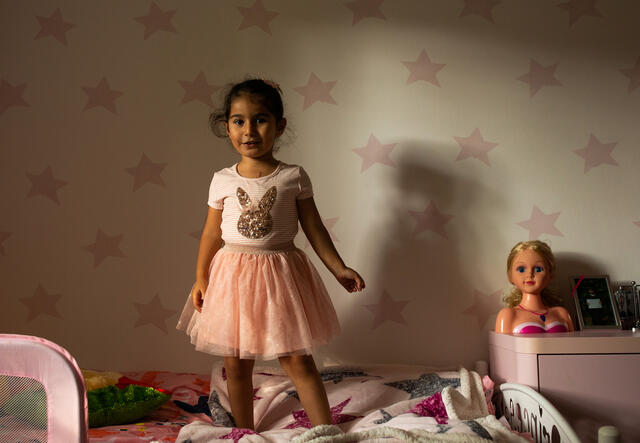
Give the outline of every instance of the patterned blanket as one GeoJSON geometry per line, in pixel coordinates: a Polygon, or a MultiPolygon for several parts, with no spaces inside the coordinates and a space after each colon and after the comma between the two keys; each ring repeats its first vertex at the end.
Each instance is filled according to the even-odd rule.
{"type": "MultiPolygon", "coordinates": [[[[256,431],[234,428],[226,393],[226,376],[223,368],[214,368],[211,380],[211,393],[207,402],[211,420],[196,420],[181,429],[176,441],[182,443],[201,443],[217,441],[250,442],[338,442],[375,441],[383,437],[385,441],[483,441],[520,442],[527,441],[512,433],[490,413],[486,390],[478,374],[464,369],[453,372],[432,372],[416,366],[373,366],[369,367],[336,367],[324,369],[321,373],[330,403],[334,425],[312,428],[289,378],[276,368],[257,368],[254,372],[254,414],[256,422],[256,431]]],[[[197,403],[182,407],[203,408],[205,398],[199,398],[197,403]]]]}

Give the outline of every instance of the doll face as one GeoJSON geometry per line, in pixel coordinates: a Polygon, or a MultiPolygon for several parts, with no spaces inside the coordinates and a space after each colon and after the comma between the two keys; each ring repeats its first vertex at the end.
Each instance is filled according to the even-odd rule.
{"type": "Polygon", "coordinates": [[[234,147],[238,153],[244,157],[249,157],[254,159],[271,158],[273,147],[276,138],[282,134],[286,125],[286,119],[281,119],[279,123],[269,109],[257,100],[253,100],[250,95],[242,95],[233,100],[230,107],[230,115],[226,125],[227,132],[234,147]]]}
{"type": "Polygon", "coordinates": [[[531,249],[527,249],[517,254],[512,263],[509,273],[509,281],[521,290],[523,294],[527,293],[532,294],[540,294],[551,280],[552,276],[547,268],[547,264],[541,255],[531,249]]]}

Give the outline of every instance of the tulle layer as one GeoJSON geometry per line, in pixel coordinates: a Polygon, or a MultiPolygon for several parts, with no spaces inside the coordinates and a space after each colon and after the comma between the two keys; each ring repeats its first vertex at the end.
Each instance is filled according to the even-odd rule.
{"type": "Polygon", "coordinates": [[[197,350],[216,355],[246,358],[260,358],[266,360],[288,355],[310,353],[313,347],[326,344],[341,331],[337,316],[325,287],[317,271],[304,252],[295,248],[279,251],[254,250],[225,246],[216,253],[210,267],[210,278],[201,313],[195,310],[189,296],[176,327],[186,332],[197,350]]]}

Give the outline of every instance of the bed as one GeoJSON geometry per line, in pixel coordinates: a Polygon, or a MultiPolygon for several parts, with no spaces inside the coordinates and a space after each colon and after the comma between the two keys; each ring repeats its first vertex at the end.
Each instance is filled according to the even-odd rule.
{"type": "MultiPolygon", "coordinates": [[[[192,443],[216,441],[251,442],[278,442],[429,441],[579,442],[574,432],[554,407],[536,392],[524,386],[503,383],[495,393],[492,381],[464,368],[451,371],[439,371],[419,366],[381,365],[326,367],[320,371],[327,390],[335,425],[311,428],[290,380],[277,367],[256,367],[254,374],[254,404],[256,432],[234,428],[228,405],[224,367],[214,367],[211,374],[195,374],[154,371],[122,373],[129,382],[163,389],[171,393],[171,399],[139,421],[133,424],[87,428],[84,387],[73,358],[67,353],[59,357],[68,362],[66,396],[76,398],[75,404],[60,412],[54,400],[61,375],[49,386],[51,370],[37,365],[38,374],[30,374],[27,361],[20,362],[27,368],[17,369],[16,362],[6,365],[8,355],[15,355],[15,345],[25,337],[0,335],[0,377],[19,377],[36,381],[47,387],[47,414],[44,439],[41,426],[25,425],[24,416],[20,421],[2,411],[2,386],[0,382],[0,442],[35,441],[63,442],[78,441],[124,443],[138,441],[187,442],[192,443]],[[78,424],[75,436],[55,437],[62,427],[55,422],[64,422],[66,431],[70,422],[78,424]]],[[[44,339],[29,344],[59,353],[65,351],[44,339]]]]}

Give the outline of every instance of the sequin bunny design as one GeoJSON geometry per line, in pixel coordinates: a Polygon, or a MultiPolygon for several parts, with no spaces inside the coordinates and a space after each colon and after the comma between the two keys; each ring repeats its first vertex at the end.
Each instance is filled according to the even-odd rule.
{"type": "Polygon", "coordinates": [[[258,205],[257,210],[252,203],[250,196],[240,187],[237,188],[236,194],[239,202],[242,208],[242,213],[239,218],[237,225],[238,232],[245,237],[253,239],[262,238],[271,232],[273,223],[270,211],[274,204],[277,196],[277,189],[273,185],[263,196],[258,205]]]}

